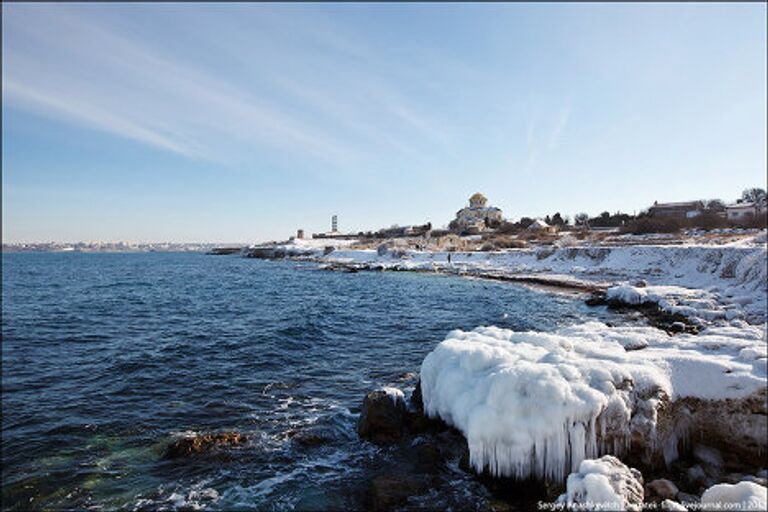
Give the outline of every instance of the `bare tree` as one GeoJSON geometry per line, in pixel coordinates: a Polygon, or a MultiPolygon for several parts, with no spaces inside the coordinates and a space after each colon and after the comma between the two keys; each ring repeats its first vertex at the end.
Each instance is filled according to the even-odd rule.
{"type": "Polygon", "coordinates": [[[705,204],[705,209],[710,212],[722,212],[726,210],[725,205],[723,201],[719,199],[712,199],[704,202],[705,204]]]}
{"type": "Polygon", "coordinates": [[[742,196],[742,200],[746,202],[751,202],[757,204],[762,202],[766,200],[766,190],[759,188],[751,188],[743,191],[742,196]]]}

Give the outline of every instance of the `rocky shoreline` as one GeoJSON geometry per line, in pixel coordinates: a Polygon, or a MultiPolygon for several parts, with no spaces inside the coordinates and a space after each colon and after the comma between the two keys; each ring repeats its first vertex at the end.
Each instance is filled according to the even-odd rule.
{"type": "MultiPolygon", "coordinates": [[[[608,453],[597,460],[612,467],[610,480],[618,496],[622,497],[621,509],[632,510],[651,508],[666,510],[683,510],[701,507],[702,497],[717,484],[732,485],[747,482],[765,487],[768,475],[765,466],[765,446],[742,445],[736,440],[728,443],[733,427],[752,415],[766,416],[766,392],[738,401],[698,401],[684,400],[678,403],[665,402],[658,410],[660,424],[670,432],[678,429],[681,421],[686,422],[689,429],[685,438],[675,439],[681,449],[674,461],[664,461],[663,444],[651,446],[642,434],[633,438],[631,449],[619,459],[608,453]]],[[[358,424],[358,433],[361,440],[390,448],[399,462],[369,481],[368,496],[372,510],[406,509],[410,498],[416,497],[439,485],[441,480],[453,477],[453,467],[478,479],[490,493],[489,499],[480,504],[482,510],[496,511],[513,510],[522,505],[532,509],[542,502],[577,509],[586,503],[588,496],[580,495],[574,482],[583,476],[573,472],[567,480],[495,477],[486,471],[478,472],[469,463],[469,447],[461,432],[437,418],[429,417],[424,411],[420,381],[408,398],[399,388],[385,388],[372,391],[365,396],[358,424]]]]}
{"type": "MultiPolygon", "coordinates": [[[[611,397],[583,427],[596,445],[581,454],[566,436],[567,452],[562,459],[575,463],[562,476],[551,468],[543,476],[499,465],[501,455],[472,453],[465,418],[457,423],[449,418],[462,412],[444,400],[459,401],[491,384],[473,383],[466,374],[460,384],[447,374],[442,380],[470,388],[464,395],[441,396],[442,406],[426,407],[421,395],[424,373],[411,396],[393,388],[372,391],[364,399],[358,430],[360,439],[386,447],[398,463],[385,468],[369,482],[367,494],[371,508],[378,510],[409,508],[460,472],[481,482],[490,495],[479,507],[485,510],[534,509],[542,502],[556,508],[586,508],[596,497],[590,483],[605,478],[604,494],[615,500],[609,509],[639,510],[643,507],[670,510],[731,508],[739,500],[765,500],[768,411],[766,386],[755,389],[755,379],[764,378],[765,344],[765,321],[765,247],[752,247],[619,247],[543,248],[492,253],[424,253],[383,248],[378,251],[348,250],[295,250],[286,246],[255,257],[288,258],[319,263],[319,269],[349,273],[368,271],[413,271],[501,281],[582,296],[588,306],[599,306],[644,318],[651,327],[575,326],[554,340],[538,340],[536,333],[488,332],[460,333],[456,339],[446,339],[446,351],[456,350],[439,364],[482,365],[511,336],[514,344],[538,343],[550,360],[573,356],[583,375],[565,378],[587,379],[604,365],[614,380],[593,390],[611,397]],[[604,352],[595,358],[590,343],[593,339],[604,352]],[[570,337],[583,348],[572,353],[570,337]],[[643,372],[661,372],[649,381],[643,372]],[[489,355],[474,357],[473,352],[487,350],[489,355]],[[477,337],[478,349],[467,348],[477,337]]],[[[537,369],[545,375],[553,368],[550,361],[537,369]]],[[[476,445],[474,450],[499,450],[499,446],[476,445]]],[[[523,363],[538,365],[536,358],[523,363]]],[[[563,367],[564,376],[574,371],[563,367]]]]}

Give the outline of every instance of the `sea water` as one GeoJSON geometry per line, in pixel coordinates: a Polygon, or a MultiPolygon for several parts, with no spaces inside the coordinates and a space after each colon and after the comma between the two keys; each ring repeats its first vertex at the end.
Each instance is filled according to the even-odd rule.
{"type": "MultiPolygon", "coordinates": [[[[66,253],[21,253],[2,256],[2,391],[3,505],[5,509],[68,508],[102,510],[286,509],[315,510],[364,508],[367,484],[384,465],[391,451],[358,440],[355,429],[364,394],[382,385],[412,390],[422,359],[453,329],[492,325],[519,330],[549,330],[596,316],[581,300],[497,282],[406,272],[341,273],[322,270],[312,263],[255,260],[190,253],[96,254],[66,253]],[[164,450],[179,432],[237,431],[250,436],[246,445],[178,459],[165,459],[164,450]],[[309,430],[323,433],[320,442],[304,445],[295,442],[296,435],[309,430]]],[[[480,503],[486,494],[481,484],[449,462],[451,484],[435,490],[428,504],[465,509],[480,503]]]]}

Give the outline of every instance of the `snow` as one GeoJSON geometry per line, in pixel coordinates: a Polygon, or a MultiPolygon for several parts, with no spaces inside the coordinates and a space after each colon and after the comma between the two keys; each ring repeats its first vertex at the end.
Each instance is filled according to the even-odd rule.
{"type": "Polygon", "coordinates": [[[397,388],[393,387],[383,387],[379,389],[382,391],[396,404],[399,402],[405,403],[405,397],[403,391],[397,388]]]}
{"type": "Polygon", "coordinates": [[[631,305],[637,305],[645,303],[649,301],[648,296],[648,292],[646,288],[639,288],[628,285],[618,285],[608,289],[606,292],[606,299],[609,300],[616,301],[631,305]]]}
{"type": "Polygon", "coordinates": [[[672,400],[687,397],[709,399],[744,398],[764,388],[766,375],[766,339],[764,329],[756,326],[712,328],[703,330],[699,335],[683,334],[673,337],[653,327],[609,327],[597,321],[563,328],[553,333],[520,332],[494,327],[479,327],[471,331],[454,330],[424,359],[421,369],[421,382],[425,412],[432,417],[439,417],[462,432],[468,441],[471,465],[478,471],[488,470],[491,474],[524,478],[531,476],[560,480],[584,460],[606,452],[621,454],[628,445],[633,429],[647,429],[651,435],[655,432],[655,401],[665,395],[672,400]],[[607,428],[611,428],[610,446],[600,442],[607,428]],[[637,403],[641,395],[647,402],[637,403]]]}
{"type": "Polygon", "coordinates": [[[752,482],[743,481],[736,484],[718,484],[711,487],[704,492],[701,499],[701,510],[766,510],[768,507],[768,488],[752,482]]]}
{"type": "Polygon", "coordinates": [[[307,249],[323,249],[329,246],[337,248],[348,247],[358,242],[358,240],[354,239],[326,238],[320,238],[316,239],[312,238],[306,239],[293,239],[292,244],[285,246],[288,247],[292,246],[296,248],[307,249]]]}
{"type": "Polygon", "coordinates": [[[559,497],[558,501],[578,510],[599,510],[622,511],[629,509],[639,509],[639,506],[628,506],[626,498],[622,493],[625,482],[634,478],[629,469],[613,457],[603,457],[605,458],[583,460],[579,466],[578,471],[570,474],[567,479],[566,493],[559,497]]]}

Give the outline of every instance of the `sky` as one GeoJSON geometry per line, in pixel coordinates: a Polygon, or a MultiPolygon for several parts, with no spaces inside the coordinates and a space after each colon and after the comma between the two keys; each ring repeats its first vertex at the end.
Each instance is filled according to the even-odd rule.
{"type": "Polygon", "coordinates": [[[329,230],[331,215],[338,214],[340,231],[357,231],[430,222],[437,227],[446,225],[474,192],[480,191],[510,219],[560,213],[637,212],[658,202],[719,198],[733,202],[746,187],[766,187],[766,4],[275,4],[259,3],[71,4],[2,4],[2,222],[4,242],[83,241],[250,242],[287,239],[299,227],[310,233],[329,230]]]}

